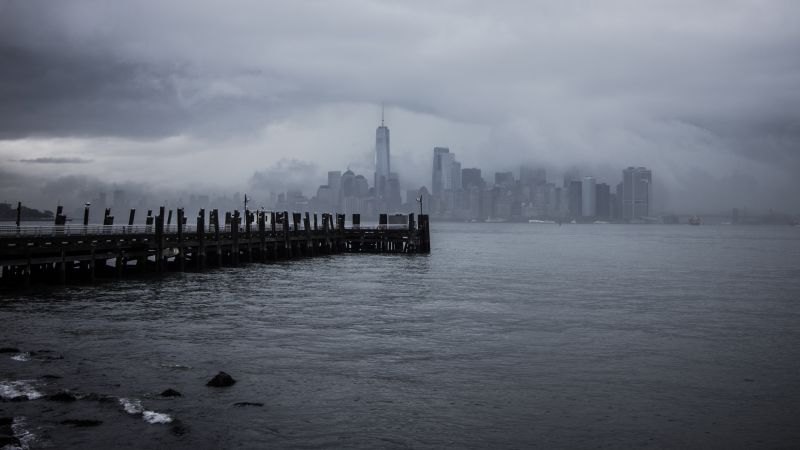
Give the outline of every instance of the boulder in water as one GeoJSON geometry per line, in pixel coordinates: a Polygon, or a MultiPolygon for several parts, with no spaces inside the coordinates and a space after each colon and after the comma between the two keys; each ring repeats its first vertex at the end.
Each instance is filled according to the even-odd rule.
{"type": "Polygon", "coordinates": [[[21,443],[18,438],[12,435],[6,434],[0,434],[0,448],[5,448],[6,446],[15,447],[19,447],[21,443]]]}
{"type": "Polygon", "coordinates": [[[0,347],[0,353],[20,353],[20,350],[16,348],[8,347],[0,347]]]}
{"type": "Polygon", "coordinates": [[[265,404],[258,402],[237,402],[233,404],[235,405],[233,406],[242,407],[248,406],[263,407],[264,405],[265,404]]]}
{"type": "Polygon", "coordinates": [[[179,392],[171,388],[168,388],[159,394],[163,397],[178,397],[183,395],[179,392]]]}
{"type": "Polygon", "coordinates": [[[226,373],[221,371],[216,375],[209,381],[208,381],[206,385],[212,387],[228,387],[233,385],[237,381],[230,376],[230,375],[226,373]]]}
{"type": "Polygon", "coordinates": [[[77,400],[75,396],[65,391],[63,391],[49,396],[48,395],[47,399],[52,401],[65,402],[72,402],[77,400]]]}

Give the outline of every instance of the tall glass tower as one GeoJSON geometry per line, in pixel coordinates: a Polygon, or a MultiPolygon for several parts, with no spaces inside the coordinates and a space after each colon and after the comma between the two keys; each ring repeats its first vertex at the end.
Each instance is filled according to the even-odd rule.
{"type": "Polygon", "coordinates": [[[376,131],[375,160],[375,176],[374,185],[377,198],[382,199],[387,198],[390,175],[390,133],[388,127],[385,127],[383,109],[382,107],[381,124],[376,131]]]}

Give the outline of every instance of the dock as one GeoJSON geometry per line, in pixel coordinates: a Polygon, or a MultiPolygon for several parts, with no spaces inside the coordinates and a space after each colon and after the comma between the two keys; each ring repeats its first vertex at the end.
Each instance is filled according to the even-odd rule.
{"type": "Polygon", "coordinates": [[[252,211],[247,210],[227,212],[221,224],[219,210],[201,210],[190,225],[183,209],[174,210],[176,222],[172,224],[173,212],[161,207],[155,216],[149,211],[144,224],[134,225],[135,210],[130,210],[128,225],[116,225],[107,208],[102,225],[88,225],[88,212],[82,225],[67,224],[60,207],[53,226],[26,226],[14,225],[0,226],[0,287],[22,287],[39,284],[93,283],[99,278],[112,279],[131,274],[160,274],[177,271],[200,271],[217,267],[234,267],[248,263],[267,263],[282,260],[346,253],[426,254],[430,252],[430,229],[428,215],[397,215],[380,214],[378,225],[362,226],[359,214],[353,214],[348,225],[344,214],[252,211]]]}

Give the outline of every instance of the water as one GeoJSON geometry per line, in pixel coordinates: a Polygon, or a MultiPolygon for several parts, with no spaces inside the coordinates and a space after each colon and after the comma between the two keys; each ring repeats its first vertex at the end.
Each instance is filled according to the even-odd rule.
{"type": "Polygon", "coordinates": [[[23,354],[0,354],[0,393],[32,396],[32,400],[0,403],[0,416],[13,416],[29,447],[80,448],[88,446],[126,448],[180,447],[385,448],[623,448],[709,448],[798,447],[800,431],[800,228],[782,227],[481,224],[434,224],[431,256],[342,255],[197,273],[173,274],[161,280],[127,280],[94,286],[0,294],[0,346],[17,347],[23,354]],[[222,369],[238,381],[230,388],[206,388],[205,382],[222,369]],[[80,400],[61,404],[45,397],[66,389],[80,400]],[[72,419],[101,420],[98,426],[80,427],[60,423],[72,419]],[[182,397],[164,398],[157,395],[166,388],[178,389],[182,397]],[[238,401],[264,404],[235,407],[238,401]]]}

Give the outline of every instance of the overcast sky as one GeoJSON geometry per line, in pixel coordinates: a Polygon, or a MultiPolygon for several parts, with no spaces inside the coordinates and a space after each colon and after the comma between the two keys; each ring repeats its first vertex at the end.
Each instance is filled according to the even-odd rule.
{"type": "Polygon", "coordinates": [[[482,167],[488,180],[495,170],[516,169],[523,162],[545,165],[551,178],[560,183],[563,169],[573,166],[612,185],[620,181],[623,166],[650,166],[662,208],[685,212],[743,207],[800,211],[800,1],[711,0],[627,1],[322,1],[71,1],[0,0],[0,200],[47,203],[55,185],[67,195],[71,181],[139,184],[164,189],[247,191],[257,179],[279,190],[283,179],[307,181],[310,195],[328,170],[344,170],[348,165],[371,180],[375,133],[383,102],[392,139],[392,163],[406,188],[430,184],[433,146],[450,146],[464,167],[482,167]]]}

